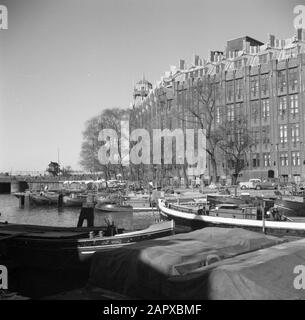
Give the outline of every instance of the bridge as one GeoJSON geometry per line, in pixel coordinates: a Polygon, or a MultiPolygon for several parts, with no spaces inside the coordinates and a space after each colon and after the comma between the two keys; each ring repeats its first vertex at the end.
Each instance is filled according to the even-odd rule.
{"type": "Polygon", "coordinates": [[[28,183],[24,177],[6,176],[0,176],[0,194],[7,194],[17,192],[22,192],[29,188],[29,187],[28,183]]]}

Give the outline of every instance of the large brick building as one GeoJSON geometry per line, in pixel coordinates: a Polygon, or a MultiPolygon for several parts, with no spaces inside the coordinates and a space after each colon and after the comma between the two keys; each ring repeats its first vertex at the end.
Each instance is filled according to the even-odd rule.
{"type": "MultiPolygon", "coordinates": [[[[195,55],[193,63],[187,66],[184,60],[180,60],[179,67],[172,67],[154,87],[144,79],[136,85],[134,93],[134,101],[131,112],[132,127],[145,128],[149,130],[156,128],[164,129],[187,128],[191,124],[175,116],[179,110],[187,109],[189,105],[195,103],[192,90],[197,80],[209,77],[215,84],[216,88],[214,121],[216,126],[226,119],[233,119],[241,112],[247,115],[249,127],[252,133],[254,144],[247,156],[247,165],[239,179],[278,177],[283,181],[305,181],[305,48],[305,30],[299,29],[294,37],[281,41],[271,34],[266,44],[246,36],[227,41],[226,48],[222,51],[212,51],[207,61],[195,55]]],[[[153,178],[170,177],[191,177],[195,174],[188,168],[173,165],[162,169],[152,166],[146,169],[151,170],[153,178]]],[[[231,172],[227,162],[223,156],[218,156],[218,178],[225,179],[229,177],[231,172]]],[[[208,162],[205,172],[197,173],[207,180],[211,179],[212,172],[208,162]]]]}

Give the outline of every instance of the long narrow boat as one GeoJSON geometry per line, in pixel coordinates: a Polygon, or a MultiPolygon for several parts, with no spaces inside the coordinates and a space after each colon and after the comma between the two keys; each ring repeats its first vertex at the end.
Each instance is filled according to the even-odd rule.
{"type": "Polygon", "coordinates": [[[111,250],[145,240],[158,238],[174,234],[174,221],[166,221],[154,224],[143,230],[122,233],[123,230],[117,230],[114,226],[87,228],[42,227],[0,223],[0,240],[2,247],[12,261],[16,264],[23,267],[33,267],[47,269],[61,269],[68,268],[77,269],[89,266],[90,258],[96,252],[106,250],[111,250]]]}
{"type": "Polygon", "coordinates": [[[166,202],[164,199],[159,199],[158,202],[160,214],[168,219],[172,219],[179,225],[191,227],[193,229],[215,226],[220,227],[238,227],[247,229],[252,231],[263,232],[281,236],[285,235],[294,236],[305,237],[305,223],[301,222],[285,221],[257,220],[256,217],[249,218],[249,216],[244,215],[244,218],[234,218],[234,214],[228,217],[215,216],[205,215],[198,214],[198,210],[191,209],[181,206],[176,206],[166,202]]]}

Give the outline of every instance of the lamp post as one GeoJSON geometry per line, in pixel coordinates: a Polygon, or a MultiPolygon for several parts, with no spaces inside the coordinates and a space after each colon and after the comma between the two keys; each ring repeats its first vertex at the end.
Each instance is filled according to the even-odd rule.
{"type": "Polygon", "coordinates": [[[302,161],[303,157],[303,153],[302,146],[303,148],[303,143],[302,141],[298,142],[300,143],[300,154],[299,152],[300,156],[300,183],[302,183],[303,165],[305,163],[302,161]]]}
{"type": "Polygon", "coordinates": [[[262,230],[264,234],[266,233],[265,226],[265,208],[264,195],[262,195],[262,204],[261,202],[262,206],[262,230]]]}
{"type": "MultiPolygon", "coordinates": [[[[277,170],[277,175],[279,182],[280,180],[280,170],[279,155],[279,143],[275,143],[277,144],[271,144],[271,147],[275,146],[276,155],[275,158],[276,159],[273,163],[274,167],[275,165],[277,170]]],[[[273,147],[272,149],[274,150],[273,147]]]]}

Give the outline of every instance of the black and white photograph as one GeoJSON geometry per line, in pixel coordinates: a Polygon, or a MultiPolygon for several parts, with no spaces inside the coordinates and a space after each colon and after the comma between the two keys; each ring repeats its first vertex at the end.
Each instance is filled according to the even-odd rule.
{"type": "Polygon", "coordinates": [[[0,0],[0,300],[74,300],[99,300],[98,317],[190,315],[203,317],[205,310],[213,309],[207,301],[305,300],[305,2],[300,0],[59,0],[0,0]]]}

